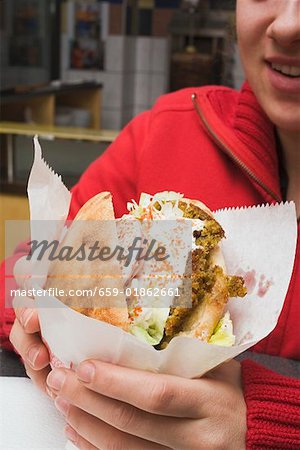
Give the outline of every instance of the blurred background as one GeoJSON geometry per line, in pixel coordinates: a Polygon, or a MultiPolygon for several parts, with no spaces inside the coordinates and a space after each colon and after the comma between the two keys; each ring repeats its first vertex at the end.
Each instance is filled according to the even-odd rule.
{"type": "Polygon", "coordinates": [[[19,219],[28,218],[28,208],[26,196],[26,185],[32,161],[32,135],[39,134],[44,156],[56,172],[61,174],[66,185],[70,188],[90,162],[102,153],[113,140],[120,129],[137,114],[150,108],[158,96],[184,87],[211,84],[222,84],[239,89],[244,78],[237,50],[235,35],[235,0],[1,0],[0,4],[1,76],[0,134],[1,140],[0,181],[1,237],[0,257],[4,257],[4,220],[9,219],[19,219]]]}

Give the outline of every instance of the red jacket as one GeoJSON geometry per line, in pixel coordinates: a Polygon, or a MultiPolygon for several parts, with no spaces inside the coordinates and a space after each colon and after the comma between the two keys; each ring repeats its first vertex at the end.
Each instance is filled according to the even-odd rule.
{"type": "MultiPolygon", "coordinates": [[[[274,128],[258,104],[249,86],[245,84],[240,93],[224,87],[189,88],[161,97],[151,111],[143,113],[132,121],[103,155],[89,166],[73,190],[70,218],[74,217],[77,211],[90,197],[103,190],[112,192],[117,217],[126,212],[126,202],[132,198],[137,200],[141,192],[153,193],[165,190],[172,190],[180,192],[191,198],[199,198],[213,210],[225,207],[271,203],[282,200],[274,128]]],[[[300,419],[295,419],[291,433],[285,420],[281,420],[280,412],[284,402],[287,409],[290,404],[292,417],[300,417],[300,382],[287,383],[285,378],[265,370],[265,377],[272,377],[273,388],[264,395],[265,382],[263,377],[257,377],[258,369],[252,372],[252,364],[244,364],[245,397],[249,408],[248,421],[248,448],[289,449],[300,449],[300,419]],[[265,410],[261,421],[262,407],[258,408],[254,419],[250,419],[253,402],[267,402],[271,407],[265,410]],[[259,386],[260,398],[253,398],[253,386],[259,386]],[[274,414],[274,408],[279,410],[279,415],[274,414]],[[281,396],[278,404],[278,388],[281,396]]],[[[256,351],[300,360],[300,336],[298,330],[300,315],[300,277],[299,262],[300,242],[298,238],[296,262],[287,298],[277,326],[273,332],[255,347],[256,351]]],[[[3,335],[7,335],[9,327],[5,319],[3,335]]]]}
{"type": "MultiPolygon", "coordinates": [[[[165,190],[172,190],[184,193],[186,197],[200,199],[213,210],[230,206],[247,206],[269,202],[281,201],[278,162],[276,150],[274,128],[260,108],[250,88],[246,84],[241,94],[224,87],[208,87],[196,89],[187,89],[161,97],[151,111],[142,114],[129,124],[107,151],[89,167],[73,190],[71,217],[73,217],[81,205],[98,192],[105,189],[112,192],[117,217],[126,212],[126,202],[130,199],[138,199],[141,192],[153,193],[165,190]],[[196,91],[199,115],[192,101],[191,96],[196,91]]],[[[300,241],[298,240],[298,253],[294,272],[288,295],[278,325],[271,335],[255,347],[257,351],[300,360],[300,338],[299,334],[300,312],[300,270],[299,261],[300,241]]]]}

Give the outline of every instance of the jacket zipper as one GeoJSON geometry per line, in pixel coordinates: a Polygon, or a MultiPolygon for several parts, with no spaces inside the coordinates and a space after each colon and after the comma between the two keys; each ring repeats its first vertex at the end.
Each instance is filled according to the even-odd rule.
{"type": "Polygon", "coordinates": [[[221,147],[232,160],[244,171],[259,185],[270,195],[278,202],[282,201],[274,192],[265,185],[265,183],[258,178],[245,163],[240,160],[234,153],[219,137],[212,129],[208,123],[202,110],[201,109],[197,100],[197,94],[193,92],[192,96],[192,100],[194,107],[202,122],[205,126],[209,133],[217,144],[221,147]]]}

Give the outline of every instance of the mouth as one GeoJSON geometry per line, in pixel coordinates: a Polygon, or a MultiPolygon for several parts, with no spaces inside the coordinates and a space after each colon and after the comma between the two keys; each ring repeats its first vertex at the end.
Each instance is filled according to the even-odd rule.
{"type": "Polygon", "coordinates": [[[300,66],[295,66],[285,65],[274,63],[269,63],[269,65],[272,69],[273,70],[287,77],[292,78],[300,78],[300,66]]]}

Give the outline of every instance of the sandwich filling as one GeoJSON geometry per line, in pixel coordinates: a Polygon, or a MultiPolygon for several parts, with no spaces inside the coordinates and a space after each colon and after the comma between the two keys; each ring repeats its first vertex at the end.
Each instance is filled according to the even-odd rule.
{"type": "Polygon", "coordinates": [[[139,220],[169,220],[181,218],[192,220],[193,239],[191,256],[192,260],[191,286],[192,292],[192,307],[179,306],[167,308],[144,308],[136,304],[129,306],[129,314],[130,322],[129,331],[142,341],[164,348],[175,335],[185,335],[185,331],[191,327],[192,316],[197,308],[206,308],[206,304],[210,307],[209,303],[213,301],[220,302],[217,306],[221,311],[220,320],[210,326],[210,331],[204,330],[194,336],[199,339],[219,345],[229,346],[234,344],[235,339],[231,320],[228,312],[224,315],[225,307],[229,297],[242,297],[247,293],[241,277],[227,275],[221,266],[215,264],[212,256],[225,234],[221,226],[208,211],[185,199],[182,194],[166,191],[153,196],[143,193],[138,204],[134,201],[127,205],[130,215],[139,220]],[[222,296],[222,301],[213,295],[216,286],[221,286],[222,296]]]}

